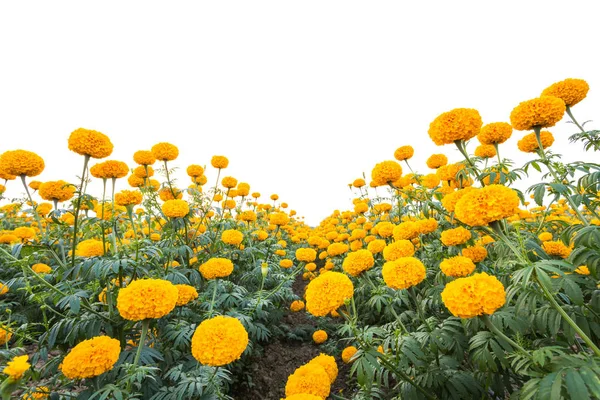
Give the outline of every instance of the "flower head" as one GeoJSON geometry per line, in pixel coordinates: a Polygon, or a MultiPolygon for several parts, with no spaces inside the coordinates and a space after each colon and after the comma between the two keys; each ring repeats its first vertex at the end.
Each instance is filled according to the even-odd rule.
{"type": "Polygon", "coordinates": [[[426,273],[425,267],[421,261],[413,257],[402,257],[393,261],[389,261],[385,263],[382,269],[382,276],[387,286],[393,289],[405,289],[417,285],[425,279],[426,273]]]}
{"type": "Polygon", "coordinates": [[[296,369],[294,373],[289,376],[285,388],[285,392],[288,398],[293,395],[304,394],[311,394],[324,399],[328,397],[330,392],[330,378],[327,372],[322,366],[317,363],[308,363],[296,369]]]}
{"type": "Polygon", "coordinates": [[[589,90],[589,86],[586,80],[569,78],[555,83],[542,91],[542,96],[553,96],[562,99],[566,105],[566,106],[571,107],[578,103],[586,97],[589,90]]]}
{"type": "Polygon", "coordinates": [[[174,218],[182,218],[189,214],[190,209],[188,204],[185,200],[176,199],[174,200],[167,200],[161,207],[163,212],[167,217],[174,218]]]}
{"type": "Polygon", "coordinates": [[[306,291],[306,308],[308,312],[315,316],[325,316],[331,312],[338,309],[345,301],[353,296],[354,290],[354,286],[348,277],[344,274],[330,271],[317,277],[308,284],[306,291]]]}
{"type": "Polygon", "coordinates": [[[140,150],[135,152],[133,156],[134,162],[138,163],[136,164],[144,165],[148,166],[154,164],[156,161],[156,159],[152,152],[147,150],[140,150]]]}
{"type": "Polygon", "coordinates": [[[179,295],[177,288],[171,282],[160,279],[142,279],[131,282],[126,288],[120,288],[117,299],[117,307],[122,317],[128,320],[135,321],[139,321],[150,318],[158,319],[168,314],[175,308],[179,295]]]}
{"type": "Polygon", "coordinates": [[[244,235],[243,234],[243,233],[235,229],[230,229],[222,232],[221,237],[221,239],[224,243],[237,246],[240,245],[243,240],[244,235]]]}
{"type": "Polygon", "coordinates": [[[343,362],[347,364],[348,363],[352,361],[352,357],[357,353],[358,349],[354,346],[349,346],[345,348],[344,348],[342,352],[342,358],[343,362]]]}
{"type": "Polygon", "coordinates": [[[178,289],[178,296],[176,304],[178,306],[182,306],[187,304],[194,299],[198,298],[198,294],[195,288],[192,286],[184,284],[179,284],[174,286],[178,289]]]}
{"type": "Polygon", "coordinates": [[[170,143],[166,142],[161,142],[154,145],[151,149],[152,154],[157,160],[164,161],[170,161],[174,160],[178,157],[179,153],[178,148],[174,145],[170,143]]]}
{"type": "Polygon", "coordinates": [[[373,267],[375,261],[374,260],[373,255],[368,249],[362,249],[357,251],[351,252],[347,254],[343,262],[343,268],[345,272],[355,277],[359,275],[363,272],[368,270],[373,267]]]}
{"type": "Polygon", "coordinates": [[[561,120],[565,112],[566,108],[565,102],[560,98],[552,96],[544,96],[534,99],[522,102],[512,110],[510,117],[511,123],[515,130],[531,130],[537,127],[546,128],[554,126],[557,122],[561,120]]]}
{"type": "Polygon", "coordinates": [[[84,257],[95,257],[100,256],[104,254],[103,242],[99,240],[93,239],[88,239],[80,242],[77,245],[75,253],[77,256],[84,257]]]}
{"type": "Polygon", "coordinates": [[[66,201],[70,199],[74,196],[75,190],[74,186],[62,180],[57,181],[50,181],[42,183],[39,188],[39,194],[42,199],[49,201],[56,201],[61,202],[66,201]]]}
{"type": "Polygon", "coordinates": [[[447,284],[441,294],[442,300],[445,305],[453,315],[462,318],[470,318],[486,314],[490,315],[505,304],[506,299],[506,295],[504,287],[500,281],[495,277],[482,272],[465,278],[459,278],[447,284]]]}
{"type": "Polygon", "coordinates": [[[317,256],[317,254],[315,250],[311,248],[298,248],[295,253],[296,258],[298,261],[311,262],[315,260],[317,256]]]}
{"type": "Polygon", "coordinates": [[[440,264],[440,268],[445,275],[453,277],[463,277],[468,275],[472,273],[475,269],[475,265],[473,261],[469,258],[464,256],[455,256],[450,258],[444,259],[440,264]]]}
{"type": "Polygon", "coordinates": [[[44,160],[38,155],[36,153],[24,150],[16,150],[12,151],[7,151],[0,156],[0,163],[4,172],[11,175],[20,176],[28,176],[30,177],[39,175],[44,170],[45,166],[44,160]]]}
{"type": "Polygon", "coordinates": [[[112,369],[115,363],[118,361],[121,350],[119,340],[111,338],[107,336],[98,336],[91,339],[85,340],[79,343],[67,354],[59,368],[67,378],[74,379],[92,378],[112,369]]]}
{"type": "Polygon", "coordinates": [[[457,108],[439,115],[430,125],[428,133],[433,142],[437,145],[451,144],[459,140],[469,140],[478,134],[482,125],[482,121],[479,113],[476,109],[462,108],[457,108]]]}
{"type": "Polygon", "coordinates": [[[235,318],[224,316],[218,316],[203,321],[196,329],[192,338],[192,354],[196,360],[202,364],[216,367],[228,364],[240,358],[247,346],[249,341],[248,334],[241,322],[235,318]]]}
{"type": "Polygon", "coordinates": [[[480,143],[486,145],[500,144],[503,143],[511,137],[513,129],[511,125],[505,122],[496,122],[484,125],[481,129],[477,137],[480,143]]]}
{"type": "Polygon", "coordinates": [[[485,226],[491,222],[500,220],[514,215],[517,210],[519,203],[519,199],[515,191],[502,185],[490,185],[483,188],[470,190],[456,203],[455,212],[456,217],[462,222],[470,226],[485,226]]]}
{"type": "MultiPolygon", "coordinates": [[[[536,137],[536,133],[531,133],[526,135],[521,139],[517,143],[519,150],[523,152],[532,153],[536,152],[539,148],[539,144],[536,137]]],[[[540,131],[540,140],[544,149],[551,147],[555,140],[551,132],[547,131],[540,131]]]]}
{"type": "Polygon", "coordinates": [[[221,169],[227,168],[229,161],[226,156],[221,156],[215,155],[217,156],[213,156],[211,160],[211,164],[214,168],[221,169]]]}
{"type": "Polygon", "coordinates": [[[10,379],[15,380],[19,380],[30,367],[31,366],[28,362],[28,355],[24,355],[22,356],[15,356],[12,360],[7,363],[7,367],[3,368],[3,373],[9,376],[10,379]]]}
{"type": "Polygon", "coordinates": [[[407,146],[402,146],[397,149],[394,153],[394,157],[399,161],[404,161],[410,159],[414,154],[414,148],[409,145],[405,145],[407,146]]]}
{"type": "Polygon", "coordinates": [[[448,157],[443,154],[433,154],[427,159],[426,163],[428,167],[432,169],[436,169],[442,166],[447,165],[448,161],[448,157]]]}
{"type": "Polygon", "coordinates": [[[465,243],[472,238],[471,232],[463,227],[456,227],[458,228],[450,229],[446,230],[441,233],[441,239],[442,243],[446,246],[457,246],[465,243]]]}
{"type": "Polygon", "coordinates": [[[109,138],[101,132],[82,128],[79,128],[70,134],[68,141],[68,148],[73,151],[81,155],[88,156],[99,159],[107,157],[112,153],[114,147],[109,138]]]}
{"type": "Polygon", "coordinates": [[[229,276],[233,272],[234,266],[232,262],[228,259],[222,258],[211,258],[199,267],[200,272],[204,278],[208,280],[218,278],[223,278],[229,276]]]}
{"type": "Polygon", "coordinates": [[[320,344],[325,342],[328,338],[327,332],[323,330],[318,330],[314,332],[312,336],[313,340],[316,344],[320,344]]]}
{"type": "Polygon", "coordinates": [[[141,204],[142,200],[142,193],[137,190],[123,190],[115,194],[115,204],[122,206],[131,206],[141,204]]]}
{"type": "Polygon", "coordinates": [[[396,181],[402,176],[402,168],[398,162],[394,161],[383,161],[383,162],[376,164],[371,173],[373,183],[377,186],[383,186],[396,181]]]}

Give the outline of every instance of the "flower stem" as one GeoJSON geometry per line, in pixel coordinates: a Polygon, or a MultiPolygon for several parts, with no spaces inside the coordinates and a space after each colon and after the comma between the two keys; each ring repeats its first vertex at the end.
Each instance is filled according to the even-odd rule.
{"type": "Polygon", "coordinates": [[[133,364],[135,368],[138,365],[142,350],[145,344],[145,341],[147,333],[151,319],[144,319],[142,322],[142,330],[139,342],[138,343],[138,348],[136,352],[136,355],[133,364]]]}
{"type": "Polygon", "coordinates": [[[489,316],[484,314],[480,317],[491,332],[500,337],[507,342],[512,346],[517,349],[525,355],[530,359],[533,359],[532,355],[526,350],[518,344],[511,339],[495,326],[489,317],[489,316]]]}
{"type": "Polygon", "coordinates": [[[87,167],[90,157],[89,155],[84,155],[84,164],[83,169],[78,196],[76,203],[74,219],[74,228],[72,246],[71,263],[71,267],[74,268],[75,264],[75,257],[77,241],[78,225],[78,218],[81,205],[81,200],[84,193],[84,188],[85,176],[87,169],[87,167]]]}
{"type": "Polygon", "coordinates": [[[574,124],[580,129],[582,133],[584,133],[586,132],[582,126],[580,125],[574,117],[569,106],[566,107],[566,112],[571,119],[574,124]]]}

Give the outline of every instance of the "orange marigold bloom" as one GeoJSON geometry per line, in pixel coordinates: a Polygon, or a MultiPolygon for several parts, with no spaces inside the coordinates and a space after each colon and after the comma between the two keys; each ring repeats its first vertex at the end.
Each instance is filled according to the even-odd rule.
{"type": "Polygon", "coordinates": [[[343,268],[345,272],[355,277],[359,275],[363,272],[368,270],[373,267],[375,261],[373,255],[370,251],[365,249],[361,249],[347,254],[343,262],[343,268]]]}
{"type": "MultiPolygon", "coordinates": [[[[12,332],[8,331],[4,325],[0,325],[0,345],[4,345],[6,343],[10,340],[12,336],[12,332]]],[[[6,288],[6,292],[2,292],[2,290],[5,286],[1,283],[0,284],[0,295],[1,295],[7,292],[9,288],[6,288]]]]}
{"type": "Polygon", "coordinates": [[[352,184],[353,187],[360,188],[366,185],[366,183],[364,179],[360,178],[356,179],[355,179],[352,184]]]}
{"type": "Polygon", "coordinates": [[[294,373],[289,376],[285,388],[285,393],[288,399],[295,395],[304,395],[308,394],[317,396],[322,399],[328,398],[330,391],[330,378],[326,370],[320,365],[316,363],[309,363],[296,369],[294,373]]]}
{"type": "Polygon", "coordinates": [[[28,362],[28,355],[24,355],[22,356],[17,356],[13,357],[11,361],[8,362],[6,367],[1,371],[8,376],[11,381],[16,381],[22,378],[24,374],[31,366],[28,362]]]}
{"type": "Polygon", "coordinates": [[[427,218],[429,219],[425,219],[416,221],[417,229],[418,230],[420,234],[428,234],[433,232],[436,230],[438,226],[438,222],[433,218],[427,218]]]}
{"type": "Polygon", "coordinates": [[[292,267],[293,265],[293,261],[289,259],[282,259],[279,264],[280,266],[281,267],[286,269],[292,267]]]}
{"type": "Polygon", "coordinates": [[[324,343],[328,338],[327,332],[323,330],[318,330],[314,332],[312,336],[314,342],[318,344],[324,343]]]}
{"type": "Polygon", "coordinates": [[[199,177],[203,175],[204,173],[204,169],[202,166],[193,164],[187,167],[186,171],[188,175],[189,176],[193,178],[199,177]]]}
{"type": "Polygon", "coordinates": [[[161,279],[142,279],[131,282],[127,287],[119,289],[117,300],[117,307],[120,314],[123,318],[133,321],[139,321],[150,318],[156,319],[161,318],[171,312],[175,308],[179,295],[177,288],[171,282],[161,279]]]}
{"type": "Polygon", "coordinates": [[[167,217],[174,218],[182,218],[189,214],[190,210],[189,206],[187,202],[183,200],[175,199],[177,200],[167,200],[161,207],[163,212],[167,217]]]}
{"type": "Polygon", "coordinates": [[[460,221],[470,226],[485,226],[491,222],[500,220],[514,215],[518,209],[519,199],[515,191],[502,185],[490,185],[480,189],[474,189],[468,192],[456,203],[455,214],[460,221]]]}
{"type": "Polygon", "coordinates": [[[126,190],[122,190],[122,191],[115,194],[115,204],[122,206],[131,206],[141,204],[142,200],[142,193],[139,191],[126,190]]]}
{"type": "Polygon", "coordinates": [[[171,187],[165,187],[159,191],[159,196],[161,200],[166,201],[176,199],[174,198],[173,194],[174,192],[177,199],[181,199],[183,196],[183,192],[177,188],[173,187],[171,190],[171,187]]]}
{"type": "Polygon", "coordinates": [[[347,346],[342,352],[342,358],[343,362],[347,364],[351,361],[353,356],[357,353],[358,349],[354,346],[347,346]]]}
{"type": "MultiPolygon", "coordinates": [[[[535,133],[531,133],[526,135],[517,143],[519,150],[524,152],[531,153],[536,152],[539,148],[539,144],[536,137],[535,133]]],[[[540,131],[540,140],[544,149],[551,147],[555,140],[551,132],[547,131],[540,131]]]]}
{"type": "Polygon", "coordinates": [[[320,355],[313,358],[307,364],[315,363],[323,367],[327,373],[330,379],[330,383],[333,384],[338,375],[338,369],[337,364],[334,357],[321,353],[320,355]]]}
{"type": "Polygon", "coordinates": [[[174,145],[167,142],[163,142],[153,145],[151,151],[153,155],[157,160],[164,161],[170,161],[174,160],[178,157],[179,153],[178,148],[174,145]]]}
{"type": "Polygon", "coordinates": [[[93,239],[89,239],[78,242],[75,253],[77,256],[84,257],[95,257],[100,256],[104,254],[103,246],[103,242],[99,240],[93,239]]]}
{"type": "Polygon", "coordinates": [[[421,178],[421,182],[420,182],[422,186],[429,189],[433,189],[438,186],[440,182],[440,178],[435,174],[430,174],[425,175],[421,178]]]}
{"type": "Polygon", "coordinates": [[[156,161],[156,159],[152,152],[147,150],[139,150],[134,153],[133,158],[135,163],[142,165],[146,165],[146,166],[154,164],[156,161]]]}
{"type": "Polygon", "coordinates": [[[538,235],[538,237],[542,242],[549,241],[553,239],[553,235],[549,232],[542,232],[542,233],[538,235]]]}
{"type": "Polygon", "coordinates": [[[480,133],[476,136],[481,144],[488,145],[499,144],[503,143],[511,137],[513,129],[511,125],[505,122],[496,122],[487,124],[482,127],[480,133]]]}
{"type": "Polygon", "coordinates": [[[448,157],[443,154],[433,154],[427,159],[426,163],[429,168],[434,169],[444,166],[448,163],[448,157]]]}
{"type": "Polygon", "coordinates": [[[229,177],[224,177],[222,180],[222,184],[225,188],[229,188],[229,189],[233,188],[237,185],[237,181],[238,182],[236,178],[228,176],[229,177]]]}
{"type": "Polygon", "coordinates": [[[107,336],[98,336],[91,339],[85,340],[79,343],[71,349],[59,367],[65,376],[70,379],[78,379],[91,378],[102,374],[112,369],[114,365],[118,360],[121,352],[120,344],[119,340],[111,338],[107,336]]]}
{"type": "Polygon", "coordinates": [[[565,102],[566,106],[571,107],[578,103],[586,97],[589,90],[589,86],[586,80],[569,78],[555,83],[542,91],[542,96],[553,96],[561,99],[565,102]]]}
{"type": "Polygon", "coordinates": [[[303,301],[299,300],[296,300],[292,302],[290,306],[290,310],[293,312],[297,312],[303,310],[305,307],[305,305],[303,301]]]}
{"type": "Polygon", "coordinates": [[[590,275],[590,271],[588,267],[585,265],[583,265],[578,267],[573,271],[576,273],[582,275],[590,275]]]}
{"type": "Polygon", "coordinates": [[[488,253],[484,246],[477,245],[475,246],[470,246],[463,249],[462,250],[462,255],[469,258],[470,259],[475,263],[477,263],[482,261],[487,257],[488,253]]]}
{"type": "Polygon", "coordinates": [[[178,296],[176,304],[178,306],[182,306],[187,304],[194,299],[198,298],[198,294],[196,289],[192,286],[184,284],[179,284],[174,286],[178,289],[178,296]]]}
{"type": "Polygon", "coordinates": [[[567,258],[571,254],[572,248],[568,247],[561,241],[549,241],[542,242],[542,248],[548,255],[561,257],[562,259],[567,258]]]}
{"type": "Polygon", "coordinates": [[[154,169],[150,166],[146,166],[140,165],[133,170],[133,174],[139,178],[146,178],[154,176],[154,169]]]}
{"type": "Polygon", "coordinates": [[[109,138],[101,132],[82,128],[79,128],[71,133],[68,139],[68,148],[73,151],[81,155],[88,156],[99,159],[107,157],[112,153],[114,147],[109,138]]]}
{"type": "Polygon", "coordinates": [[[505,304],[506,298],[505,290],[503,284],[495,277],[484,273],[477,273],[471,276],[457,279],[447,284],[441,294],[442,301],[448,309],[454,316],[462,318],[470,318],[486,314],[490,315],[505,304]]]}
{"type": "Polygon", "coordinates": [[[383,161],[383,162],[376,164],[371,173],[372,180],[376,186],[382,186],[397,181],[402,175],[402,168],[398,162],[394,161],[383,161]]]}
{"type": "Polygon", "coordinates": [[[36,263],[31,267],[33,271],[39,274],[47,274],[51,272],[52,272],[52,268],[46,264],[42,263],[36,263]]]}
{"type": "Polygon", "coordinates": [[[269,215],[269,222],[274,225],[281,226],[288,224],[290,220],[289,216],[286,213],[282,212],[276,212],[278,213],[273,213],[269,215]]]}
{"type": "Polygon", "coordinates": [[[229,229],[222,232],[221,237],[221,239],[224,243],[237,246],[238,245],[240,245],[243,240],[244,235],[243,234],[243,233],[237,230],[233,229],[229,229]]]}
{"type": "Polygon", "coordinates": [[[336,310],[347,300],[353,296],[354,286],[346,274],[330,271],[312,280],[308,285],[306,291],[306,308],[308,312],[315,316],[326,316],[332,311],[336,310]]]}
{"type": "Polygon", "coordinates": [[[475,188],[467,187],[454,192],[452,192],[446,195],[442,198],[441,202],[445,209],[449,212],[454,212],[456,204],[463,196],[475,188]]]}
{"type": "Polygon", "coordinates": [[[478,134],[482,125],[482,121],[479,113],[476,109],[462,108],[457,108],[439,115],[430,125],[428,133],[433,142],[437,145],[451,144],[459,140],[469,140],[478,134]]]}
{"type": "Polygon", "coordinates": [[[408,240],[415,238],[419,235],[419,227],[417,223],[413,221],[406,221],[401,223],[394,227],[393,232],[393,236],[396,241],[405,239],[408,240]]]}
{"type": "Polygon", "coordinates": [[[441,233],[441,239],[442,243],[446,246],[455,246],[460,245],[465,243],[471,239],[471,232],[463,227],[456,227],[458,228],[450,229],[446,230],[441,233]]]}
{"type": "Polygon", "coordinates": [[[232,262],[228,259],[222,258],[211,258],[199,267],[200,272],[204,278],[208,280],[218,278],[223,278],[229,276],[233,272],[234,266],[232,262]]]}
{"type": "Polygon", "coordinates": [[[33,152],[24,150],[15,150],[13,151],[7,151],[0,155],[0,164],[2,164],[2,170],[11,175],[20,176],[26,176],[30,177],[39,175],[44,170],[45,166],[44,160],[40,156],[33,152]]]}
{"type": "Polygon", "coordinates": [[[227,168],[229,161],[226,156],[213,156],[211,160],[211,165],[215,168],[220,169],[227,168]]]}
{"type": "Polygon", "coordinates": [[[469,258],[464,256],[456,256],[443,260],[440,264],[440,268],[445,275],[455,277],[463,277],[468,275],[472,273],[475,269],[475,265],[473,261],[469,258]]]}
{"type": "Polygon", "coordinates": [[[510,117],[512,126],[517,130],[531,130],[537,127],[546,128],[554,126],[557,122],[561,120],[565,112],[566,108],[565,102],[560,98],[552,96],[543,96],[535,99],[522,102],[512,110],[510,117]]]}
{"type": "Polygon", "coordinates": [[[75,192],[75,186],[66,182],[62,180],[56,181],[50,181],[42,183],[39,188],[39,194],[42,199],[49,201],[56,201],[61,202],[66,201],[70,199],[74,196],[75,192]]]}
{"type": "Polygon", "coordinates": [[[483,144],[478,146],[475,150],[474,155],[481,158],[492,158],[496,156],[497,154],[495,147],[492,145],[485,145],[483,144]]]}
{"type": "Polygon", "coordinates": [[[401,239],[394,242],[386,246],[383,250],[383,256],[386,261],[393,261],[399,258],[412,256],[415,252],[414,245],[410,241],[405,239],[401,239]]]}
{"type": "Polygon", "coordinates": [[[317,256],[317,254],[315,250],[310,248],[298,248],[295,253],[296,258],[298,261],[311,262],[315,260],[317,256]]]}
{"type": "Polygon", "coordinates": [[[399,161],[404,161],[410,159],[414,154],[414,148],[409,145],[405,145],[407,146],[402,146],[395,150],[394,157],[399,161]]]}
{"type": "Polygon", "coordinates": [[[426,276],[426,269],[422,262],[416,258],[412,257],[400,257],[393,261],[389,261],[385,263],[382,269],[382,276],[387,286],[393,289],[406,289],[416,285],[423,281],[426,276]]]}
{"type": "Polygon", "coordinates": [[[236,318],[225,316],[218,316],[203,321],[196,329],[191,341],[191,347],[192,354],[196,360],[202,364],[216,367],[226,365],[239,359],[249,343],[248,333],[240,321],[236,318]]]}
{"type": "Polygon", "coordinates": [[[140,187],[144,186],[144,179],[137,176],[138,175],[133,174],[128,177],[128,182],[131,187],[140,187]]]}
{"type": "Polygon", "coordinates": [[[90,172],[94,177],[102,179],[115,178],[120,178],[124,177],[129,173],[129,169],[126,163],[120,161],[112,160],[108,160],[101,163],[95,164],[91,169],[90,167],[90,172]]]}

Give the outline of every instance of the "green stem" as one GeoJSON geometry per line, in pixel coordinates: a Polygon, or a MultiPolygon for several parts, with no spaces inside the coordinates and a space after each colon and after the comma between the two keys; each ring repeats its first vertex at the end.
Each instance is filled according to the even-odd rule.
{"type": "Polygon", "coordinates": [[[87,167],[90,157],[89,155],[84,155],[84,162],[80,185],[76,206],[74,218],[74,229],[72,245],[71,266],[73,269],[75,265],[77,239],[78,227],[78,220],[81,203],[82,196],[84,195],[84,188],[85,176],[87,169],[87,167]]]}
{"type": "Polygon", "coordinates": [[[45,241],[46,238],[46,233],[43,229],[40,217],[37,211],[37,205],[35,205],[27,185],[26,182],[26,176],[24,175],[20,175],[22,182],[24,186],[32,208],[33,210],[34,216],[38,225],[38,227],[45,241]]]}
{"type": "Polygon", "coordinates": [[[214,306],[217,292],[218,283],[218,279],[216,279],[214,283],[214,286],[212,298],[210,305],[208,316],[209,318],[212,317],[213,313],[214,306]]]}
{"type": "Polygon", "coordinates": [[[585,133],[586,131],[584,129],[577,121],[574,117],[569,106],[566,107],[566,112],[571,119],[574,124],[580,129],[582,133],[585,133]]]}
{"type": "Polygon", "coordinates": [[[149,326],[151,319],[144,319],[142,322],[142,330],[139,342],[138,343],[138,348],[136,352],[136,355],[133,364],[135,368],[138,365],[142,350],[145,344],[146,337],[149,326]]]}
{"type": "Polygon", "coordinates": [[[531,360],[533,360],[532,355],[526,350],[507,336],[494,325],[488,315],[482,315],[481,318],[490,331],[496,335],[500,337],[507,342],[512,346],[517,349],[525,355],[531,360]]]}

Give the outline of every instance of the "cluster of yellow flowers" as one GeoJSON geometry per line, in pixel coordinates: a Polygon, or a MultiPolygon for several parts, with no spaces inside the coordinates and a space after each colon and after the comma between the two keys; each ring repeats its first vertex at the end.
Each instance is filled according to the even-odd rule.
{"type": "Polygon", "coordinates": [[[315,399],[324,399],[328,397],[330,393],[331,387],[338,375],[338,368],[334,357],[322,353],[297,369],[288,378],[285,388],[286,400],[315,399]]]}

